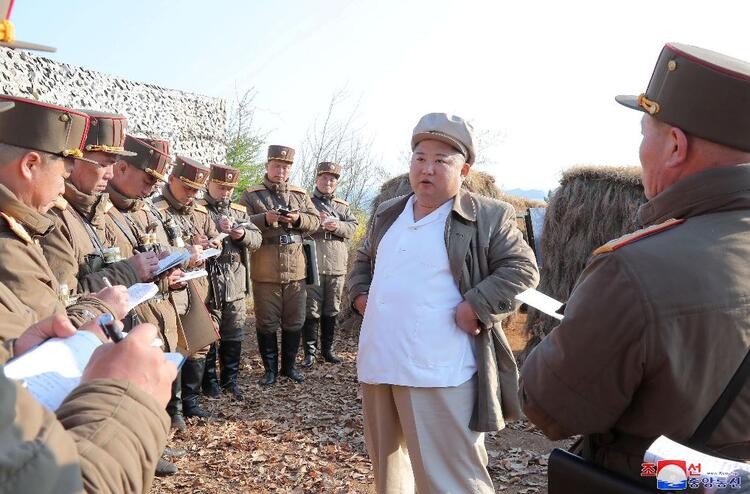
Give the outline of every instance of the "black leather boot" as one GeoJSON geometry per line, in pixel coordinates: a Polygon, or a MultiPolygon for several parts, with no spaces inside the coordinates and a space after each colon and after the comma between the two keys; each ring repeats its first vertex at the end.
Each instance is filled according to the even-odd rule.
{"type": "Polygon", "coordinates": [[[206,418],[212,415],[200,407],[198,403],[205,364],[205,358],[187,358],[181,370],[182,374],[182,393],[183,415],[186,417],[197,417],[206,418]]]}
{"type": "Polygon", "coordinates": [[[265,333],[257,332],[259,352],[262,359],[265,371],[263,377],[259,380],[259,384],[263,386],[269,386],[275,383],[278,372],[278,359],[277,338],[275,333],[265,333]]]}
{"type": "Polygon", "coordinates": [[[317,338],[319,319],[311,318],[307,318],[302,329],[302,333],[304,353],[305,357],[300,365],[303,368],[310,368],[314,364],[316,352],[317,338]]]}
{"type": "Polygon", "coordinates": [[[242,345],[242,341],[222,341],[219,348],[220,369],[221,388],[232,395],[232,399],[243,402],[244,398],[237,383],[240,364],[242,345]]]}
{"type": "Polygon", "coordinates": [[[187,427],[184,418],[182,408],[181,371],[179,371],[176,378],[172,384],[172,393],[166,409],[171,419],[171,428],[175,429],[179,432],[185,432],[187,427]]]}
{"type": "Polygon", "coordinates": [[[341,360],[332,353],[333,342],[334,338],[336,322],[336,317],[327,316],[323,316],[321,320],[321,353],[325,361],[330,363],[337,364],[341,363],[341,360]]]}
{"type": "Polygon", "coordinates": [[[301,383],[305,378],[296,370],[296,358],[299,348],[301,337],[301,331],[292,332],[282,331],[282,358],[281,375],[288,377],[297,383],[301,383]]]}
{"type": "MultiPolygon", "coordinates": [[[[202,393],[210,398],[219,398],[221,395],[216,370],[217,344],[214,343],[210,345],[205,361],[205,367],[202,382],[202,393]]],[[[223,371],[222,373],[222,380],[223,378],[223,371]]]]}

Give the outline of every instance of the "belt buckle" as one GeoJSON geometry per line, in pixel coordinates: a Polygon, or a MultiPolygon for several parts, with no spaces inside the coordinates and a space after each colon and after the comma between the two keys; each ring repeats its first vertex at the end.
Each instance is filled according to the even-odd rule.
{"type": "Polygon", "coordinates": [[[333,239],[333,235],[329,232],[324,232],[324,240],[331,240],[333,239]]]}
{"type": "Polygon", "coordinates": [[[293,242],[292,241],[291,235],[285,234],[279,236],[279,244],[282,245],[287,245],[293,242]]]}

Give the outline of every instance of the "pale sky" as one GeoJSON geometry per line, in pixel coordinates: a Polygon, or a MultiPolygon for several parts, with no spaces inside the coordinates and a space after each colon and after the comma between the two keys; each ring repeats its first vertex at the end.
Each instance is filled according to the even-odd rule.
{"type": "Polygon", "coordinates": [[[270,132],[269,143],[299,146],[312,122],[324,114],[332,94],[345,87],[350,107],[359,101],[359,125],[373,140],[387,170],[394,174],[407,170],[400,157],[407,148],[412,129],[421,115],[435,111],[454,113],[472,121],[476,128],[503,136],[487,153],[493,164],[486,168],[503,188],[552,189],[557,183],[560,171],[576,164],[609,165],[638,165],[639,113],[617,105],[614,95],[644,92],[663,43],[673,41],[698,45],[750,61],[750,1],[661,0],[616,2],[599,1],[367,0],[170,1],[164,0],[16,0],[12,18],[19,39],[57,46],[58,52],[49,58],[130,79],[227,99],[249,87],[256,88],[257,123],[270,132]]]}

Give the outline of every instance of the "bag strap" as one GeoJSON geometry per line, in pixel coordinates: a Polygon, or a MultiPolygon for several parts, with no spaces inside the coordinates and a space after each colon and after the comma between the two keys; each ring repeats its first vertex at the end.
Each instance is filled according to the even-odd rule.
{"type": "Polygon", "coordinates": [[[716,402],[686,444],[695,449],[700,449],[708,440],[713,432],[732,404],[750,376],[750,352],[749,350],[744,359],[722,393],[716,402]]]}

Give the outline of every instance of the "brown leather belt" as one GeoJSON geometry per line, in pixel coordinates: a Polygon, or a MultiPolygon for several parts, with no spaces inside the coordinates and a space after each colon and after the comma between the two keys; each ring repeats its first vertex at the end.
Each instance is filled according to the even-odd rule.
{"type": "Polygon", "coordinates": [[[297,243],[302,243],[303,239],[302,235],[296,234],[285,234],[277,237],[263,238],[262,245],[285,245],[297,243]]]}

